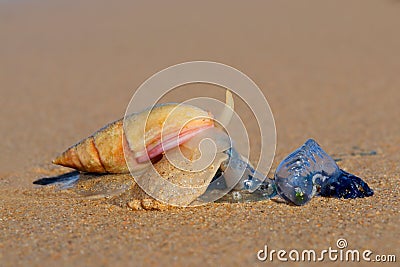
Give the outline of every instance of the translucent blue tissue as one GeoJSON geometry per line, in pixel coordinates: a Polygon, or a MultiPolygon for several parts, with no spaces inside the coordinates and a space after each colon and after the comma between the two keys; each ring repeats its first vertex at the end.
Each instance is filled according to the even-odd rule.
{"type": "Polygon", "coordinates": [[[309,139],[305,144],[293,152],[280,163],[275,174],[275,184],[278,194],[287,201],[296,205],[303,205],[310,201],[313,196],[318,195],[326,197],[349,198],[365,197],[373,195],[373,191],[369,187],[362,179],[346,172],[340,169],[332,158],[313,140],[309,139]]]}

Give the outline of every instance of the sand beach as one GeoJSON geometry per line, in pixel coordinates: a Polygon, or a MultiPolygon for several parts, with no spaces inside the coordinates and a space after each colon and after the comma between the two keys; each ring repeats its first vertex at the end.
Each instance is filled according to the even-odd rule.
{"type": "MultiPolygon", "coordinates": [[[[400,148],[400,33],[400,1],[391,0],[377,1],[368,0],[334,1],[188,1],[73,1],[0,1],[0,93],[0,266],[243,266],[285,264],[278,260],[260,262],[256,252],[265,248],[277,250],[307,249],[322,250],[336,247],[337,239],[346,238],[348,249],[371,250],[374,255],[395,255],[400,261],[400,148]],[[260,88],[267,99],[274,115],[277,134],[277,147],[273,165],[268,177],[272,177],[279,162],[309,138],[314,138],[338,163],[341,168],[363,178],[375,192],[373,197],[347,200],[315,197],[308,205],[300,207],[269,201],[236,204],[214,203],[199,207],[158,211],[133,211],[110,203],[105,199],[84,199],[53,188],[34,185],[35,180],[67,173],[72,170],[51,164],[52,159],[68,147],[110,122],[122,117],[134,92],[148,77],[169,66],[192,60],[209,60],[229,65],[247,74],[260,88]]],[[[181,92],[167,97],[168,101],[181,101],[190,95],[181,92]]],[[[250,137],[256,141],[259,134],[250,120],[249,127],[250,137]]],[[[196,84],[194,92],[214,93],[213,88],[202,89],[196,84]]],[[[239,103],[235,108],[245,116],[249,110],[239,103]]],[[[325,259],[323,264],[340,266],[340,262],[325,259]]],[[[297,266],[312,266],[320,263],[296,262],[297,266]]],[[[373,265],[364,261],[350,265],[373,265]]],[[[395,263],[382,263],[381,266],[395,266],[395,263]]],[[[215,94],[223,100],[223,91],[215,94]]]]}

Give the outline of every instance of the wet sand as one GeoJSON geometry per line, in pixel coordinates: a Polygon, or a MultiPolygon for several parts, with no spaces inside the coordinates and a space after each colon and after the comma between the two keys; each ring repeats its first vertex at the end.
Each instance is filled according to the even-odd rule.
{"type": "MultiPolygon", "coordinates": [[[[256,253],[266,245],[271,249],[335,249],[337,238],[346,238],[349,249],[371,250],[376,254],[394,254],[400,258],[399,194],[400,92],[400,2],[392,0],[382,1],[333,1],[326,3],[316,1],[283,1],[243,3],[203,1],[196,4],[177,1],[156,4],[121,2],[112,4],[102,1],[0,1],[0,88],[1,92],[0,137],[0,266],[73,266],[229,265],[238,266],[258,264],[256,253]],[[51,160],[66,148],[109,122],[122,117],[133,92],[143,81],[156,72],[171,65],[191,60],[211,60],[233,66],[250,76],[259,86],[267,98],[274,114],[277,128],[277,150],[270,178],[279,161],[309,138],[314,138],[331,155],[342,160],[338,162],[340,167],[363,178],[376,192],[371,198],[348,200],[315,198],[306,206],[296,207],[270,201],[242,204],[213,204],[196,208],[134,212],[109,203],[104,199],[94,200],[82,199],[48,188],[38,188],[31,183],[40,178],[66,173],[68,169],[51,165],[51,160]],[[360,155],[360,151],[376,151],[376,155],[360,155]]],[[[257,139],[257,131],[251,131],[252,138],[257,139]]],[[[238,112],[247,113],[239,104],[238,112]]]]}

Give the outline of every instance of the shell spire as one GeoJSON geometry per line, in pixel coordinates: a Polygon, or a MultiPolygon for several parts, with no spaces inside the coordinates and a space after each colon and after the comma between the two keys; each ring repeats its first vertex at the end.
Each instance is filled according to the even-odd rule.
{"type": "Polygon", "coordinates": [[[71,147],[64,152],[55,159],[53,161],[54,164],[60,165],[78,170],[78,171],[100,173],[128,173],[129,171],[126,165],[122,145],[122,138],[123,134],[122,125],[123,123],[121,119],[106,126],[90,136],[71,147]]]}

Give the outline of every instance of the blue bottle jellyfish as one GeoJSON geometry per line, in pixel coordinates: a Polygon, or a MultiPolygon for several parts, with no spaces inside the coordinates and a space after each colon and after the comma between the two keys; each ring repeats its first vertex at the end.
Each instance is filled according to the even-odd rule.
{"type": "Polygon", "coordinates": [[[278,194],[287,201],[296,205],[303,205],[310,201],[313,196],[318,195],[326,197],[349,198],[365,197],[373,195],[373,191],[369,187],[362,179],[344,171],[339,168],[334,160],[313,140],[309,139],[305,144],[293,152],[280,163],[275,174],[275,184],[278,194]]]}

